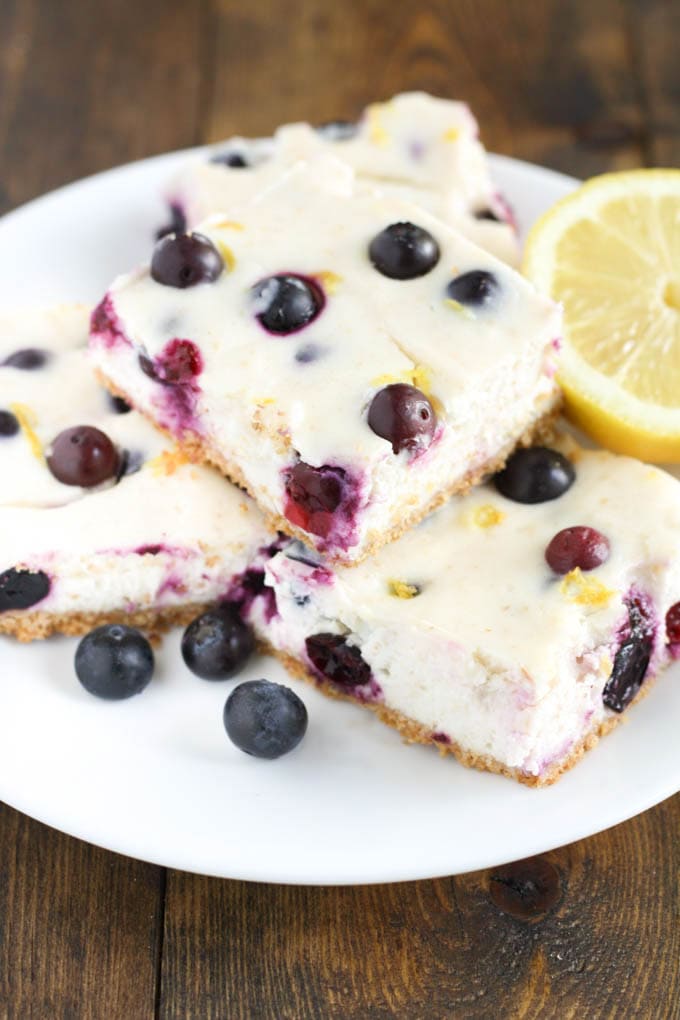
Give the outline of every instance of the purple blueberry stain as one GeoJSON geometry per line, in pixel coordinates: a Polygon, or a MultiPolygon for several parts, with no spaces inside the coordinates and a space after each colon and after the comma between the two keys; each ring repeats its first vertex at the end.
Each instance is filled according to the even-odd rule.
{"type": "Polygon", "coordinates": [[[423,141],[419,139],[413,139],[408,146],[408,153],[411,159],[416,162],[422,162],[427,151],[427,147],[423,141]]]}
{"type": "Polygon", "coordinates": [[[346,550],[356,543],[356,516],[361,504],[361,484],[353,474],[342,467],[324,464],[318,467],[300,461],[283,471],[283,481],[285,494],[284,515],[290,523],[321,540],[318,544],[320,550],[339,549],[346,550]]]}
{"type": "Polygon", "coordinates": [[[125,333],[115,309],[112,297],[107,293],[93,311],[90,320],[90,334],[91,340],[98,342],[108,350],[120,344],[131,345],[125,333]]]}
{"type": "Polygon", "coordinates": [[[156,597],[160,600],[163,596],[168,594],[180,596],[186,595],[187,590],[185,581],[181,575],[174,572],[170,572],[161,583],[157,591],[156,597]]]}
{"type": "Polygon", "coordinates": [[[517,233],[519,229],[517,218],[513,208],[504,195],[497,192],[494,198],[497,208],[499,209],[502,220],[512,227],[513,230],[517,233]]]}
{"type": "Polygon", "coordinates": [[[177,436],[187,431],[200,432],[200,424],[196,416],[196,406],[201,390],[196,380],[203,370],[204,364],[200,349],[194,341],[183,338],[174,338],[166,343],[159,355],[152,359],[145,350],[138,353],[139,368],[161,388],[154,394],[153,403],[159,413],[159,424],[177,436]]]}
{"type": "Polygon", "coordinates": [[[432,740],[437,743],[442,745],[449,746],[452,744],[452,740],[448,734],[442,731],[436,731],[432,733],[432,740]]]}
{"type": "Polygon", "coordinates": [[[134,553],[141,556],[144,555],[149,555],[156,556],[165,551],[165,547],[161,544],[146,544],[138,547],[134,549],[134,553]]]}
{"type": "Polygon", "coordinates": [[[256,601],[261,608],[265,620],[268,624],[278,614],[275,591],[266,585],[264,567],[255,566],[247,569],[234,577],[224,597],[221,601],[232,606],[245,620],[249,617],[256,601]]]}

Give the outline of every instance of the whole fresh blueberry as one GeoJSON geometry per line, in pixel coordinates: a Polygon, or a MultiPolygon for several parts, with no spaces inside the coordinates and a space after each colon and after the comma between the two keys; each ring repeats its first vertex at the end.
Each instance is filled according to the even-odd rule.
{"type": "Polygon", "coordinates": [[[120,415],[129,413],[132,409],[129,403],[121,397],[110,394],[107,394],[110,406],[113,412],[120,415]]]}
{"type": "Polygon", "coordinates": [[[498,492],[505,497],[519,503],[528,504],[541,503],[559,498],[570,488],[576,477],[573,465],[567,458],[557,451],[540,446],[518,450],[508,460],[503,470],[495,475],[493,481],[498,492]]]}
{"type": "Polygon", "coordinates": [[[247,168],[249,165],[243,153],[235,151],[228,151],[215,153],[210,159],[210,163],[218,165],[222,165],[234,169],[240,169],[247,168]]]}
{"type": "Polygon", "coordinates": [[[573,526],[561,530],[552,538],[545,551],[546,562],[555,573],[563,575],[577,568],[583,571],[589,571],[603,564],[609,558],[610,546],[607,537],[597,530],[588,526],[573,526]]]}
{"type": "Polygon", "coordinates": [[[383,275],[392,279],[407,280],[423,276],[435,267],[440,257],[439,245],[433,236],[425,229],[409,222],[398,222],[390,225],[373,238],[369,246],[369,258],[374,267],[383,275]]]}
{"type": "Polygon", "coordinates": [[[389,385],[378,391],[372,399],[368,412],[368,424],[372,431],[392,444],[392,450],[396,454],[405,449],[410,451],[421,450],[429,446],[434,436],[437,420],[433,407],[427,396],[420,390],[413,386],[399,383],[389,385]]]}
{"type": "Polygon", "coordinates": [[[365,685],[370,682],[372,676],[370,667],[363,658],[360,650],[357,646],[349,644],[346,637],[338,634],[322,632],[308,637],[305,643],[307,655],[314,668],[327,679],[338,685],[351,688],[365,685]]]}
{"type": "Polygon", "coordinates": [[[0,574],[0,612],[25,609],[36,604],[46,597],[50,590],[51,584],[49,576],[42,571],[31,571],[24,569],[9,568],[0,574]]]}
{"type": "Polygon", "coordinates": [[[224,262],[213,242],[200,233],[180,233],[167,235],[158,241],[153,252],[150,270],[152,278],[161,285],[182,289],[192,287],[199,284],[213,282],[218,279],[224,268],[224,262]]]}
{"type": "Polygon", "coordinates": [[[313,280],[299,275],[289,274],[278,274],[260,280],[251,290],[252,306],[256,317],[266,330],[275,334],[284,335],[296,332],[313,321],[320,313],[324,304],[324,297],[320,288],[313,280]]]}
{"type": "Polygon", "coordinates": [[[466,306],[480,307],[490,303],[499,291],[500,286],[496,277],[493,273],[483,270],[472,270],[456,277],[448,283],[446,292],[448,298],[466,306]]]}
{"type": "Polygon", "coordinates": [[[78,646],[75,657],[75,670],[81,684],[90,693],[107,700],[121,700],[139,693],[148,685],[154,671],[154,656],[149,642],[139,630],[119,624],[100,626],[83,637],[78,646]]]}
{"type": "Polygon", "coordinates": [[[12,412],[5,410],[0,410],[0,437],[8,438],[17,434],[20,427],[18,420],[12,412]]]}
{"type": "Polygon", "coordinates": [[[26,348],[15,351],[2,362],[3,366],[26,370],[30,371],[42,368],[47,362],[50,356],[47,351],[37,348],[26,348]]]}
{"type": "Polygon", "coordinates": [[[108,436],[99,429],[89,426],[77,426],[60,432],[52,443],[50,451],[47,455],[47,463],[52,475],[64,484],[88,488],[96,486],[108,479],[117,477],[121,463],[120,454],[108,436]]]}
{"type": "Polygon", "coordinates": [[[223,715],[225,729],[231,741],[241,750],[258,758],[275,759],[291,751],[300,743],[307,729],[308,719],[306,707],[297,694],[287,687],[262,679],[241,683],[231,693],[225,704],[223,715]]]}
{"type": "Polygon", "coordinates": [[[195,619],[186,629],[182,638],[181,649],[182,655],[187,666],[195,675],[208,680],[222,680],[231,678],[241,670],[254,650],[255,642],[252,631],[248,625],[240,619],[236,613],[225,607],[207,611],[195,619]]]}

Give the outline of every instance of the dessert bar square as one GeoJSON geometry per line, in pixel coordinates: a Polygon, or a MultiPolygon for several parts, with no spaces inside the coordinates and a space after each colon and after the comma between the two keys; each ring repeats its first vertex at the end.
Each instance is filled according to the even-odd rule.
{"type": "Polygon", "coordinates": [[[75,305],[0,315],[0,461],[4,483],[0,496],[0,631],[27,641],[57,632],[80,634],[101,623],[120,622],[151,628],[191,620],[201,608],[241,590],[245,568],[257,570],[258,550],[272,541],[252,501],[210,469],[189,463],[155,428],[97,383],[86,355],[89,311],[75,305]]]}
{"type": "Polygon", "coordinates": [[[352,569],[330,568],[295,541],[277,553],[266,566],[266,582],[275,596],[277,610],[262,629],[258,604],[251,606],[251,617],[284,662],[328,691],[364,703],[409,740],[434,745],[469,766],[499,772],[532,786],[553,782],[622,717],[621,713],[650,687],[653,679],[680,649],[680,483],[666,473],[633,460],[603,452],[587,452],[571,446],[569,458],[541,447],[516,453],[498,480],[501,490],[491,483],[453,500],[370,561],[352,569]],[[515,501],[546,496],[542,504],[515,501]]]}
{"type": "Polygon", "coordinates": [[[103,382],[171,434],[188,456],[213,463],[254,497],[273,527],[300,539],[337,561],[357,562],[406,530],[441,502],[501,465],[519,441],[526,441],[553,416],[560,396],[552,375],[560,328],[559,309],[510,268],[419,208],[357,184],[350,169],[335,159],[296,165],[276,184],[246,205],[202,224],[199,233],[168,236],[158,243],[151,264],[117,279],[93,314],[90,349],[103,382]]]}

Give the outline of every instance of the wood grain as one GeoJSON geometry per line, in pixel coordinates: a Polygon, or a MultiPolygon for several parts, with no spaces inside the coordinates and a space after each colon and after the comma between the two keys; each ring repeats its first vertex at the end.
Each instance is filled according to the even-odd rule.
{"type": "Polygon", "coordinates": [[[367,102],[402,90],[419,88],[469,101],[481,123],[484,142],[491,148],[585,176],[606,169],[638,165],[642,160],[642,110],[638,86],[631,72],[630,25],[625,6],[617,0],[571,3],[554,0],[529,5],[523,0],[456,0],[427,0],[389,12],[384,0],[352,0],[338,5],[299,0],[294,18],[283,18],[277,0],[265,0],[249,9],[229,0],[218,0],[215,75],[211,113],[205,129],[211,141],[235,133],[268,133],[281,121],[303,119],[318,123],[338,117],[355,117],[367,102]]]}
{"type": "Polygon", "coordinates": [[[29,819],[0,804],[0,1019],[7,1020],[94,1020],[121,1018],[140,1020],[153,1017],[162,925],[162,870],[90,846],[29,819]]]}
{"type": "Polygon", "coordinates": [[[679,797],[627,824],[515,868],[491,870],[457,878],[402,885],[319,889],[223,882],[177,873],[170,874],[166,899],[164,955],[159,1016],[165,1020],[199,1016],[204,1020],[317,1020],[382,1020],[391,1017],[428,1020],[447,1017],[561,1020],[619,1016],[677,1020],[680,998],[679,797]],[[191,966],[199,946],[200,966],[191,966]]]}
{"type": "Polygon", "coordinates": [[[679,71],[680,5],[672,0],[630,0],[631,34],[631,49],[635,59],[635,69],[639,84],[641,101],[644,109],[647,141],[646,161],[653,165],[675,167],[680,166],[680,75],[679,71]]]}
{"type": "Polygon", "coordinates": [[[154,153],[198,142],[204,82],[204,49],[209,32],[200,4],[168,3],[164,0],[145,0],[143,6],[112,0],[52,0],[46,4],[36,0],[4,0],[0,8],[0,81],[3,85],[0,103],[0,212],[71,179],[154,153]]]}

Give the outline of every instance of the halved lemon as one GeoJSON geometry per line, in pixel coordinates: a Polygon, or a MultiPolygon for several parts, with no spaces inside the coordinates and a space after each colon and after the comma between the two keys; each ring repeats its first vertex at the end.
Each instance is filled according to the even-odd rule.
{"type": "Polygon", "coordinates": [[[564,342],[557,375],[565,392],[567,415],[603,446],[647,460],[680,463],[680,170],[658,169],[611,173],[592,179],[552,207],[534,226],[527,241],[523,270],[538,288],[564,304],[564,342]]]}

